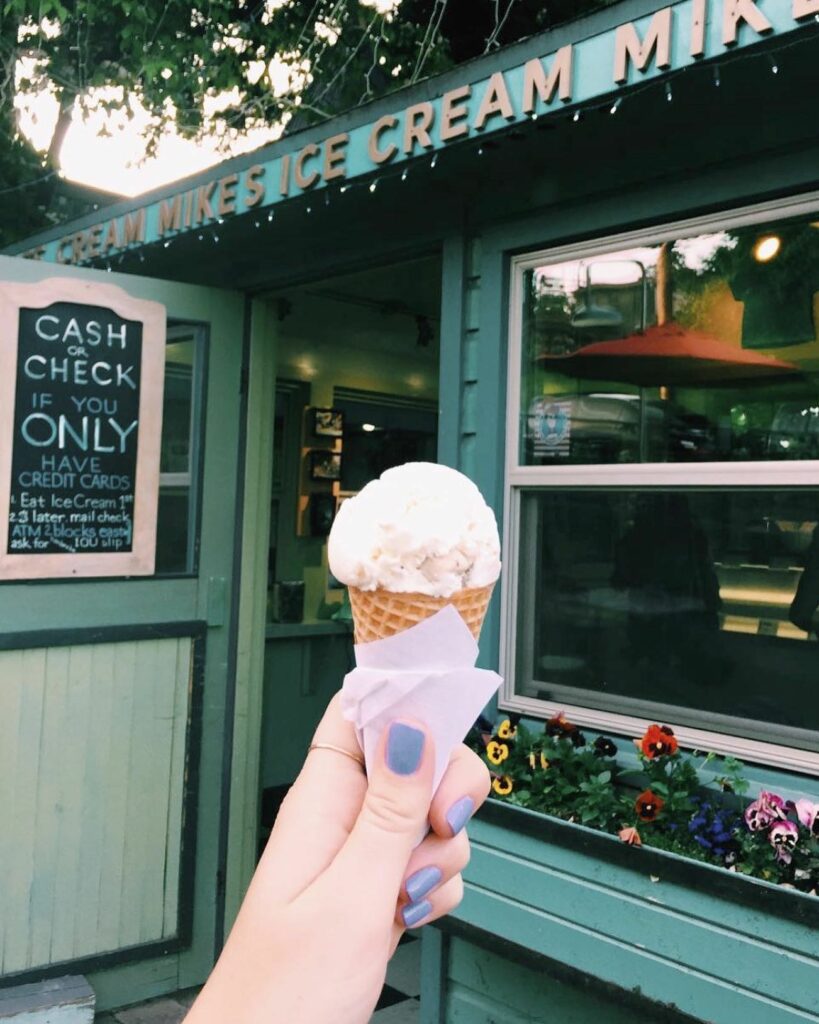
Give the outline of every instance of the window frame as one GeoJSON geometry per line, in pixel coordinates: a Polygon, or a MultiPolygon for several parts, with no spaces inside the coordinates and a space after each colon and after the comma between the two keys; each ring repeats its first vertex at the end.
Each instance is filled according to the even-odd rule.
{"type": "MultiPolygon", "coordinates": [[[[690,463],[645,463],[556,466],[525,466],[520,464],[520,435],[524,273],[541,265],[601,256],[627,249],[793,217],[819,214],[819,192],[814,192],[660,224],[515,255],[509,261],[506,422],[503,534],[504,571],[501,586],[500,663],[504,681],[499,698],[500,708],[539,718],[564,710],[573,721],[588,729],[639,736],[653,720],[636,715],[525,696],[515,693],[519,577],[521,497],[524,491],[639,489],[643,490],[690,489],[726,490],[816,487],[819,482],[819,460],[690,463]]],[[[812,744],[813,750],[777,742],[752,739],[727,732],[674,724],[674,706],[657,703],[658,716],[672,724],[682,745],[819,776],[819,736],[812,731],[783,727],[776,731],[783,740],[812,744]]],[[[524,612],[532,610],[532,601],[523,601],[524,612]]],[[[528,629],[524,619],[520,629],[528,629]]]]}

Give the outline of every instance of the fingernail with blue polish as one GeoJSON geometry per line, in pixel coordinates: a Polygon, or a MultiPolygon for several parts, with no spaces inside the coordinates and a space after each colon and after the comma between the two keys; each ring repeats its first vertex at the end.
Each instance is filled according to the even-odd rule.
{"type": "Polygon", "coordinates": [[[403,908],[402,913],[403,920],[406,927],[413,927],[429,915],[432,910],[432,906],[429,901],[425,900],[419,903],[412,903],[403,908]]]}
{"type": "Polygon", "coordinates": [[[466,796],[455,802],[446,813],[446,819],[454,835],[460,832],[474,812],[475,807],[474,802],[471,797],[466,796]]]}
{"type": "Polygon", "coordinates": [[[386,749],[386,759],[389,769],[394,773],[400,775],[411,775],[419,768],[423,753],[425,740],[424,732],[405,724],[397,722],[390,727],[386,749]]]}
{"type": "Polygon", "coordinates": [[[424,897],[436,886],[442,881],[442,872],[438,867],[430,865],[418,870],[407,879],[405,886],[406,891],[411,903],[415,903],[424,897]]]}

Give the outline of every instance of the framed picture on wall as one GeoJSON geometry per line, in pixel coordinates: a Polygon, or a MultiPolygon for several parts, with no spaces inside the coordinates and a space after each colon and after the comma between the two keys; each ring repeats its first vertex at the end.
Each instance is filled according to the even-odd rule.
{"type": "Polygon", "coordinates": [[[342,410],[321,408],[314,408],[312,411],[313,423],[313,432],[315,436],[326,437],[342,437],[343,433],[343,422],[344,418],[342,410]]]}
{"type": "Polygon", "coordinates": [[[341,454],[325,450],[313,450],[309,453],[310,459],[310,476],[312,480],[321,480],[336,481],[340,479],[341,473],[341,454]]]}

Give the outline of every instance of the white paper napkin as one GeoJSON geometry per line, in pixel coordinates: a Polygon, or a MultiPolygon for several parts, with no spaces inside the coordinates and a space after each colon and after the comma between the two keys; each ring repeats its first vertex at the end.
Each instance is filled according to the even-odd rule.
{"type": "Polygon", "coordinates": [[[479,646],[455,607],[448,605],[434,615],[395,636],[355,646],[356,668],[345,676],[342,689],[343,716],[354,724],[368,766],[372,763],[381,733],[396,718],[411,718],[424,722],[435,742],[434,790],[438,786],[449,762],[449,757],[503,681],[496,672],[474,668],[479,646]]]}

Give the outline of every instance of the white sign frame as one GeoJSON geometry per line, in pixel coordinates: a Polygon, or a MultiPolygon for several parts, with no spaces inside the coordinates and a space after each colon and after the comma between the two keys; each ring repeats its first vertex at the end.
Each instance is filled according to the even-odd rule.
{"type": "Polygon", "coordinates": [[[68,278],[51,278],[35,283],[0,281],[0,581],[54,578],[75,578],[154,575],[155,567],[166,335],[166,309],[161,303],[135,298],[117,286],[68,278]],[[68,302],[107,308],[123,319],[141,322],[142,344],[138,414],[139,426],[134,493],[132,550],[128,552],[8,553],[17,370],[21,308],[34,309],[46,308],[56,302],[68,302]]]}

